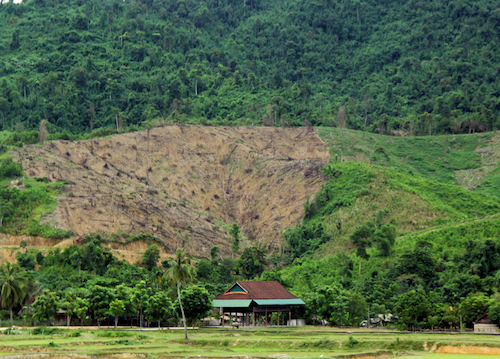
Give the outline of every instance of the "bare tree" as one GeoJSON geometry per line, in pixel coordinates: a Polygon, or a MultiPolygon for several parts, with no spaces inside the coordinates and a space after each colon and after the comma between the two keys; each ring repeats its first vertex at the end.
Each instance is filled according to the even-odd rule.
{"type": "Polygon", "coordinates": [[[48,132],[47,127],[47,119],[46,121],[45,119],[41,121],[39,127],[39,143],[43,144],[47,139],[48,132]]]}
{"type": "Polygon", "coordinates": [[[338,111],[337,117],[339,126],[341,129],[345,128],[346,122],[346,110],[345,106],[341,106],[338,111]]]}
{"type": "Polygon", "coordinates": [[[88,109],[87,109],[90,115],[90,118],[89,125],[91,133],[93,131],[94,121],[96,114],[96,109],[94,103],[91,103],[88,109]]]}
{"type": "Polygon", "coordinates": [[[266,126],[273,126],[274,119],[273,118],[274,109],[272,105],[270,104],[268,104],[266,108],[267,112],[267,114],[263,116],[263,125],[266,126]]]}

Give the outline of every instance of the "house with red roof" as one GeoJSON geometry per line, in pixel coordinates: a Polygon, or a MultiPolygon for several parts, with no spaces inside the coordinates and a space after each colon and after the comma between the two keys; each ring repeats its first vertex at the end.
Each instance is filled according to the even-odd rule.
{"type": "Polygon", "coordinates": [[[239,281],[234,284],[225,292],[214,299],[212,304],[214,308],[219,308],[222,320],[222,326],[224,326],[226,312],[231,319],[233,314],[237,319],[236,323],[230,323],[233,325],[244,325],[248,326],[265,325],[291,325],[292,320],[291,315],[291,309],[294,307],[305,305],[303,301],[289,292],[277,281],[239,281]],[[274,318],[274,324],[272,313],[278,313],[274,318]],[[286,321],[286,314],[288,314],[288,321],[286,321]]]}
{"type": "Polygon", "coordinates": [[[499,328],[489,317],[488,313],[485,314],[474,321],[473,320],[474,329],[474,333],[499,333],[500,329],[499,328]]]}

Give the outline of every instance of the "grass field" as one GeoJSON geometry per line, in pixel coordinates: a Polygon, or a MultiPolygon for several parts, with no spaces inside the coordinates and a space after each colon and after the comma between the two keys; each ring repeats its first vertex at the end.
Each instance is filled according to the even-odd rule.
{"type": "Polygon", "coordinates": [[[12,335],[0,334],[0,355],[44,352],[53,354],[57,353],[90,354],[142,353],[151,358],[166,357],[226,357],[247,356],[263,358],[310,358],[333,357],[340,355],[373,352],[380,350],[386,350],[396,354],[409,354],[408,358],[423,355],[431,359],[444,358],[450,359],[465,358],[492,358],[500,356],[489,355],[485,356],[479,355],[431,354],[428,349],[436,349],[443,345],[455,346],[460,345],[480,346],[494,348],[500,347],[500,336],[464,334],[421,334],[360,330],[350,332],[327,328],[308,327],[304,328],[275,328],[251,330],[235,329],[213,329],[189,330],[189,341],[183,341],[183,331],[179,330],[147,331],[58,329],[51,334],[35,334],[33,329],[19,329],[12,335]]]}

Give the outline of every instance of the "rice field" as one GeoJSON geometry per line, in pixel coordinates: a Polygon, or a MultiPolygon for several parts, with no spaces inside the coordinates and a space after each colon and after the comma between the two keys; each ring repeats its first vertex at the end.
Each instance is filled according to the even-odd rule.
{"type": "Polygon", "coordinates": [[[42,329],[24,328],[0,334],[0,355],[39,353],[54,354],[86,354],[97,355],[101,358],[118,354],[127,353],[129,358],[137,357],[158,358],[208,358],[231,357],[274,358],[325,358],[353,354],[372,353],[374,359],[381,354],[396,355],[401,358],[413,358],[417,355],[430,359],[500,358],[500,336],[490,335],[458,334],[433,334],[393,332],[380,330],[354,330],[350,331],[328,328],[304,327],[297,328],[221,329],[223,328],[189,330],[189,341],[184,340],[182,330],[173,329],[140,331],[127,329],[62,329],[46,328],[42,329]],[[452,354],[438,353],[444,348],[455,348],[459,346],[471,347],[478,353],[460,354],[452,354]],[[480,349],[499,353],[494,355],[481,355],[480,349]]]}

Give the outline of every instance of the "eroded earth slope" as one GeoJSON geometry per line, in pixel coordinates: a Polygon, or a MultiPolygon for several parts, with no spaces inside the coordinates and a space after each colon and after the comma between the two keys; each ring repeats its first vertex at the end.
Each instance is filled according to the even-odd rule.
{"type": "Polygon", "coordinates": [[[330,158],[321,141],[312,128],[289,128],[168,126],[148,130],[79,142],[63,141],[50,142],[43,146],[27,146],[13,155],[23,164],[24,172],[31,177],[46,177],[51,181],[67,181],[56,211],[43,220],[54,226],[74,231],[76,238],[90,232],[125,233],[149,232],[161,239],[167,251],[171,253],[179,246],[186,247],[192,255],[208,257],[211,246],[218,245],[226,255],[230,251],[228,226],[237,221],[248,243],[265,242],[271,250],[279,245],[283,230],[293,225],[302,216],[304,201],[318,190],[323,179],[320,169],[330,158]]]}

